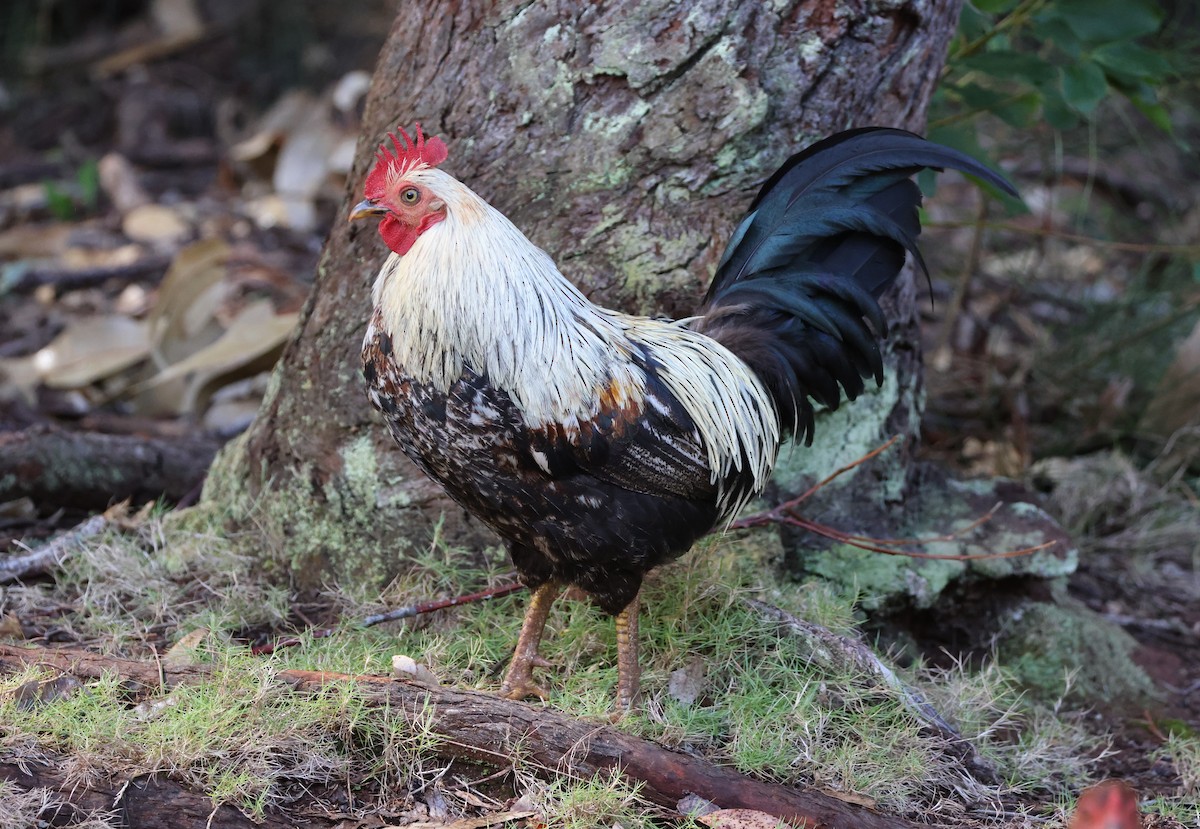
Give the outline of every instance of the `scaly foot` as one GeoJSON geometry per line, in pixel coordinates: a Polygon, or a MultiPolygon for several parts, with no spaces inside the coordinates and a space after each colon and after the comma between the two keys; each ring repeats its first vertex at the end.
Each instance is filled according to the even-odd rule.
{"type": "Polygon", "coordinates": [[[617,722],[634,707],[639,693],[640,683],[638,620],[640,605],[640,593],[615,617],[617,648],[618,683],[614,710],[610,716],[610,721],[617,722]]]}
{"type": "Polygon", "coordinates": [[[544,700],[548,698],[548,692],[532,678],[532,667],[550,668],[553,664],[539,656],[535,656],[528,660],[518,660],[515,656],[501,686],[501,694],[505,699],[519,700],[535,697],[544,700]]]}
{"type": "Polygon", "coordinates": [[[562,588],[558,582],[547,582],[537,587],[533,592],[526,612],[521,631],[512,659],[501,688],[501,694],[508,699],[523,699],[534,696],[544,700],[548,693],[533,680],[532,672],[534,667],[552,667],[550,663],[539,655],[540,643],[550,608],[562,588]]]}

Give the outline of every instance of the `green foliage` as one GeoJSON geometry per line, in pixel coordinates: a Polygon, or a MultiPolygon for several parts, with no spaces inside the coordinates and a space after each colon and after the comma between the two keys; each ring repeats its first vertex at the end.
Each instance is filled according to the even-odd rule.
{"type": "Polygon", "coordinates": [[[62,221],[69,221],[77,218],[80,212],[87,214],[95,212],[99,204],[100,192],[98,165],[95,160],[87,160],[77,169],[74,180],[64,185],[51,181],[44,182],[44,188],[49,208],[54,217],[62,221]]]}
{"type": "Polygon", "coordinates": [[[932,101],[930,138],[983,156],[967,123],[982,113],[988,113],[1021,130],[1042,122],[1062,131],[1094,118],[1102,102],[1113,97],[1125,97],[1162,131],[1171,133],[1169,114],[1159,96],[1160,87],[1180,73],[1175,56],[1153,40],[1165,17],[1158,0],[976,0],[965,5],[940,88],[932,101]]]}

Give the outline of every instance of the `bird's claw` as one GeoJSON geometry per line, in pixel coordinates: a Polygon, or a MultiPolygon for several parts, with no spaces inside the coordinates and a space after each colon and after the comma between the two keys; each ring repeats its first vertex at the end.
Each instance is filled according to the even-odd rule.
{"type": "Polygon", "coordinates": [[[532,673],[533,668],[552,668],[554,664],[538,654],[534,654],[526,658],[513,661],[503,681],[501,688],[501,694],[505,699],[519,700],[535,697],[545,701],[550,693],[534,680],[532,673]]]}
{"type": "MultiPolygon", "coordinates": [[[[503,683],[501,689],[501,697],[512,700],[521,700],[535,697],[544,701],[548,698],[549,694],[543,687],[533,680],[527,669],[522,677],[519,672],[515,677],[510,673],[503,683]]],[[[539,667],[549,667],[545,663],[539,667]]]]}

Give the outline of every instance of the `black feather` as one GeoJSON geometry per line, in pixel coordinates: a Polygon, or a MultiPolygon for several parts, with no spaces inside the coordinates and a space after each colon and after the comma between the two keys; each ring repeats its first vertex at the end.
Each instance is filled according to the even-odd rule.
{"type": "Polygon", "coordinates": [[[979,178],[1014,196],[1016,192],[1008,181],[966,155],[902,130],[864,127],[827,138],[791,157],[765,182],[728,243],[695,325],[739,355],[766,384],[775,402],[783,430],[811,443],[814,418],[812,401],[836,409],[844,395],[852,400],[862,392],[867,377],[883,382],[878,338],[886,335],[886,324],[877,300],[898,275],[909,252],[923,272],[928,272],[917,246],[921,192],[911,177],[924,168],[953,168],[979,178]]]}

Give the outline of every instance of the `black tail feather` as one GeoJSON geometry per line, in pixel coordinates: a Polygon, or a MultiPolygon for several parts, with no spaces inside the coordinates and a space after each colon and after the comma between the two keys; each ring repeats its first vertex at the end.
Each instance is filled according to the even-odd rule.
{"type": "Polygon", "coordinates": [[[925,266],[917,247],[921,193],[911,177],[922,169],[958,168],[1016,196],[1009,182],[969,157],[903,130],[867,127],[834,135],[791,157],[763,186],[730,239],[695,326],[739,355],[766,384],[777,405],[783,430],[811,443],[814,417],[812,400],[836,410],[843,393],[851,400],[862,392],[866,377],[882,383],[883,369],[877,338],[886,336],[886,324],[877,300],[898,275],[909,252],[924,272],[925,266]]]}

